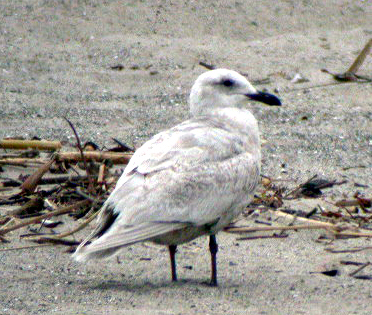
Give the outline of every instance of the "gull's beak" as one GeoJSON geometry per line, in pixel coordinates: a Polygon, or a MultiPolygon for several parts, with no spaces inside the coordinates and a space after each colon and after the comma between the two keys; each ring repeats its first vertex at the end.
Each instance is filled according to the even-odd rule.
{"type": "Polygon", "coordinates": [[[257,93],[251,94],[246,94],[246,96],[253,100],[264,103],[271,106],[280,106],[281,104],[281,102],[279,98],[272,94],[260,91],[257,91],[257,93]]]}

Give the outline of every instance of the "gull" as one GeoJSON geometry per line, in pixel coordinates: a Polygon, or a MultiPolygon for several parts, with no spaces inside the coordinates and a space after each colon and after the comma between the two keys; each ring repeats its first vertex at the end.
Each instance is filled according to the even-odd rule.
{"type": "Polygon", "coordinates": [[[234,220],[246,207],[251,201],[260,177],[261,155],[258,123],[250,111],[243,107],[248,99],[271,105],[281,105],[280,100],[274,95],[256,90],[245,77],[234,71],[226,69],[215,69],[204,73],[199,76],[192,87],[189,100],[191,118],[169,129],[157,134],[137,149],[99,213],[96,228],[79,246],[73,256],[78,261],[84,261],[112,256],[121,248],[140,242],[149,241],[168,246],[170,256],[172,281],[177,281],[176,262],[175,257],[177,245],[185,243],[203,235],[209,235],[209,248],[211,256],[211,286],[217,286],[217,266],[216,257],[218,249],[215,235],[234,220]]]}

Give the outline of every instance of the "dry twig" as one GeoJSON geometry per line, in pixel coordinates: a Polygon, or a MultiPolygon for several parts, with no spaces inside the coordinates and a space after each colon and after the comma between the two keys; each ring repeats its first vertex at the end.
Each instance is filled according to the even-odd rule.
{"type": "MultiPolygon", "coordinates": [[[[334,224],[327,222],[323,222],[318,220],[308,219],[310,218],[298,217],[297,215],[296,219],[297,221],[309,224],[318,225],[322,225],[325,227],[331,228],[332,229],[336,229],[336,227],[334,224]]],[[[294,220],[292,219],[296,217],[295,216],[284,212],[279,210],[274,211],[270,210],[268,211],[274,215],[288,218],[294,220]]]]}
{"type": "Polygon", "coordinates": [[[25,226],[39,222],[42,220],[56,216],[72,212],[77,209],[81,207],[85,206],[91,203],[91,201],[89,200],[82,200],[84,201],[75,202],[77,203],[62,208],[51,212],[31,219],[25,220],[20,223],[10,227],[0,229],[0,235],[4,235],[9,232],[16,230],[25,226]]]}
{"type": "Polygon", "coordinates": [[[233,227],[227,227],[222,231],[229,233],[238,234],[254,232],[263,231],[273,231],[294,230],[302,230],[307,229],[305,230],[314,229],[331,229],[331,227],[330,226],[326,226],[323,224],[315,224],[311,225],[300,225],[284,226],[278,227],[280,226],[276,226],[254,227],[247,226],[233,227]]]}
{"type": "Polygon", "coordinates": [[[41,166],[37,171],[26,179],[21,186],[22,191],[28,193],[33,193],[35,190],[39,182],[44,174],[49,171],[50,167],[51,167],[55,160],[55,159],[54,155],[50,160],[50,161],[41,166]]]}
{"type": "Polygon", "coordinates": [[[7,149],[23,149],[23,150],[31,148],[41,150],[53,151],[58,150],[62,148],[62,145],[60,141],[56,141],[36,140],[23,140],[7,139],[3,139],[5,140],[0,140],[0,148],[7,149]]]}
{"type": "Polygon", "coordinates": [[[251,240],[260,239],[283,238],[287,238],[288,236],[288,234],[282,234],[278,235],[274,234],[275,235],[265,235],[255,236],[245,237],[237,238],[237,240],[251,240]]]}
{"type": "Polygon", "coordinates": [[[361,52],[357,57],[353,63],[346,72],[342,73],[333,73],[329,71],[326,69],[321,69],[322,72],[327,73],[333,76],[334,79],[341,82],[360,81],[368,82],[372,82],[372,78],[364,76],[358,75],[356,74],[363,63],[367,56],[370,52],[372,45],[372,39],[370,39],[365,46],[361,52]]]}
{"type": "Polygon", "coordinates": [[[364,263],[362,266],[361,266],[349,274],[349,276],[353,276],[355,275],[364,269],[368,266],[372,264],[369,262],[364,263]]]}
{"type": "Polygon", "coordinates": [[[91,176],[91,173],[89,168],[88,167],[87,163],[79,137],[75,128],[71,121],[64,117],[64,118],[68,123],[73,131],[76,138],[78,148],[80,152],[81,157],[84,164],[84,167],[86,171],[89,183],[88,188],[88,190],[89,192],[94,194],[95,192],[94,184],[93,179],[91,176]]]}
{"type": "MultiPolygon", "coordinates": [[[[132,156],[133,155],[129,153],[109,152],[93,151],[84,152],[84,157],[88,160],[92,160],[98,162],[102,162],[105,160],[111,160],[115,164],[127,164],[132,156]]],[[[79,152],[59,152],[56,156],[58,161],[73,162],[83,161],[81,155],[79,152]]]]}
{"type": "Polygon", "coordinates": [[[282,198],[287,199],[290,197],[288,196],[294,195],[295,197],[297,193],[301,190],[303,186],[315,179],[317,176],[316,174],[314,175],[305,182],[300,184],[301,185],[299,185],[294,189],[290,191],[282,198]]]}

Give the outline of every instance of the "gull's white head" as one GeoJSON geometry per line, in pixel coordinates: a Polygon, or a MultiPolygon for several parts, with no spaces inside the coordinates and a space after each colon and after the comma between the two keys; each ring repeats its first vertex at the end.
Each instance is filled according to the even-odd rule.
{"type": "Polygon", "coordinates": [[[271,105],[281,105],[280,100],[275,96],[268,93],[261,92],[256,90],[245,77],[234,71],[226,69],[216,69],[214,70],[208,71],[199,76],[192,87],[190,95],[190,112],[192,116],[200,115],[206,113],[215,108],[234,107],[241,107],[244,102],[248,99],[259,101],[271,105]]]}

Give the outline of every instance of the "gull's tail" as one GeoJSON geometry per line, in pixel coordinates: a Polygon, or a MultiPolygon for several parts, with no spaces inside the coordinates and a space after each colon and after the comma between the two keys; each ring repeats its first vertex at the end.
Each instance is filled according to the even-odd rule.
{"type": "Polygon", "coordinates": [[[73,258],[77,261],[81,262],[93,259],[100,259],[112,256],[121,248],[139,242],[149,240],[157,236],[165,234],[169,232],[181,229],[185,227],[186,223],[151,222],[147,222],[132,226],[121,225],[117,220],[121,217],[115,219],[111,226],[102,233],[100,237],[89,244],[86,244],[97,235],[97,231],[102,230],[102,227],[98,227],[88,238],[81,243],[73,255],[73,258]]]}

